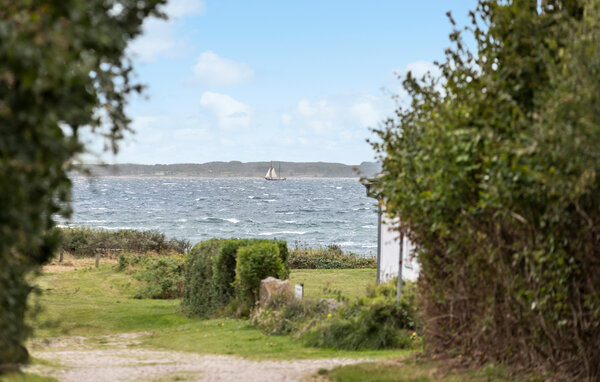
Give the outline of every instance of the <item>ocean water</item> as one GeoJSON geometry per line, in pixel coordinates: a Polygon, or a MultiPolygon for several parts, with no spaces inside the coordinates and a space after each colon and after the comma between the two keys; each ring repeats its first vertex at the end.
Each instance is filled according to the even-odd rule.
{"type": "Polygon", "coordinates": [[[78,177],[73,180],[73,215],[69,220],[59,222],[64,226],[82,226],[112,230],[122,229],[159,230],[169,237],[184,238],[194,243],[211,238],[261,238],[286,240],[291,248],[295,245],[315,247],[336,244],[346,251],[351,251],[363,255],[375,255],[377,242],[377,217],[375,200],[366,196],[365,187],[355,178],[289,179],[285,181],[270,181],[254,178],[90,178],[78,177]]]}

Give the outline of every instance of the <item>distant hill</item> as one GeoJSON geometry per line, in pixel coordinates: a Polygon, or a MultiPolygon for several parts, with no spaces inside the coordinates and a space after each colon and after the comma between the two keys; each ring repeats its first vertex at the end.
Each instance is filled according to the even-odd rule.
{"type": "MultiPolygon", "coordinates": [[[[151,165],[129,164],[101,165],[84,165],[96,176],[120,176],[143,177],[205,177],[209,178],[224,177],[264,177],[270,165],[270,162],[251,162],[245,163],[237,161],[229,162],[211,162],[200,164],[191,163],[187,164],[151,165]]],[[[372,176],[381,170],[381,165],[376,162],[365,162],[355,166],[338,163],[314,162],[273,162],[274,166],[278,171],[281,167],[281,176],[290,178],[297,177],[349,177],[372,176]]]]}

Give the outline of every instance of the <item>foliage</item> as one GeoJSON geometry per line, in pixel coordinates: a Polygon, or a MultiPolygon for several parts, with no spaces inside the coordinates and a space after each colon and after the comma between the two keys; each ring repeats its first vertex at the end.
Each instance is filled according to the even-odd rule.
{"type": "Polygon", "coordinates": [[[600,3],[590,0],[506,1],[480,0],[472,19],[471,30],[478,50],[472,54],[462,41],[459,30],[450,35],[455,47],[446,50],[446,60],[440,64],[441,78],[407,76],[403,84],[411,100],[410,107],[399,107],[396,119],[390,119],[378,133],[381,140],[373,144],[383,163],[382,177],[377,179],[373,190],[386,204],[387,212],[402,219],[405,231],[418,247],[424,303],[425,332],[431,352],[466,355],[475,359],[507,362],[563,373],[565,378],[600,379],[600,355],[596,345],[600,340],[600,216],[600,106],[600,3]]]}
{"type": "Polygon", "coordinates": [[[0,7],[0,140],[0,272],[0,373],[26,361],[28,357],[23,343],[29,333],[23,319],[31,287],[26,280],[27,275],[49,259],[60,243],[53,216],[58,213],[68,217],[71,184],[67,172],[78,154],[85,150],[81,136],[102,138],[116,152],[116,142],[129,128],[124,109],[128,94],[141,91],[141,87],[131,81],[132,69],[124,54],[128,42],[140,34],[143,21],[148,15],[157,14],[156,7],[165,0],[113,0],[67,0],[61,1],[42,0],[38,1],[3,1],[0,7]]]}
{"type": "Polygon", "coordinates": [[[77,257],[90,256],[94,256],[97,250],[107,253],[120,252],[124,251],[128,252],[143,253],[151,251],[162,253],[170,252],[183,253],[187,252],[190,248],[190,242],[184,239],[167,239],[164,234],[157,231],[138,231],[129,229],[113,231],[85,228],[62,228],[60,231],[62,239],[60,250],[68,252],[77,257]]]}
{"type": "MultiPolygon", "coordinates": [[[[217,292],[226,300],[230,299],[235,293],[234,285],[235,279],[237,252],[240,247],[248,246],[257,243],[272,242],[272,241],[257,239],[230,239],[224,241],[217,253],[214,261],[213,278],[217,292]]],[[[279,256],[284,267],[284,271],[281,275],[281,278],[286,279],[289,275],[288,255],[287,244],[285,241],[273,241],[277,244],[279,251],[279,256]]]]}
{"type": "Polygon", "coordinates": [[[344,254],[340,247],[335,245],[331,245],[324,248],[303,248],[296,246],[290,253],[289,260],[290,268],[295,269],[347,269],[372,268],[376,268],[376,258],[372,257],[361,257],[353,253],[344,254]]]}
{"type": "Polygon", "coordinates": [[[236,263],[235,292],[238,299],[245,302],[250,309],[258,299],[258,293],[260,285],[260,281],[270,276],[282,279],[286,278],[286,270],[279,255],[279,247],[277,243],[267,242],[262,242],[239,248],[236,263]]]}
{"type": "Polygon", "coordinates": [[[410,334],[416,329],[415,316],[414,298],[401,298],[399,304],[396,300],[395,286],[391,283],[371,288],[368,296],[344,301],[336,311],[324,318],[315,326],[303,334],[302,338],[311,346],[352,350],[398,348],[407,348],[420,341],[420,337],[410,334]]]}
{"type": "Polygon", "coordinates": [[[135,279],[143,282],[143,286],[135,292],[134,298],[169,299],[179,298],[183,296],[184,284],[184,271],[185,257],[181,255],[169,256],[162,256],[154,254],[132,254],[126,253],[120,255],[117,264],[116,269],[120,271],[127,271],[132,274],[135,279]]]}
{"type": "Polygon", "coordinates": [[[326,300],[320,299],[299,299],[284,295],[276,295],[265,307],[257,310],[251,315],[251,324],[259,328],[264,333],[270,335],[287,335],[300,333],[314,325],[329,313],[329,307],[326,300]]]}
{"type": "Polygon", "coordinates": [[[185,265],[185,284],[182,302],[182,309],[187,316],[198,316],[206,318],[212,315],[217,309],[223,305],[223,301],[220,301],[213,279],[214,260],[224,240],[212,239],[197,244],[192,248],[187,257],[185,265]]]}
{"type": "Polygon", "coordinates": [[[287,245],[286,241],[276,241],[256,239],[214,239],[197,244],[191,251],[186,262],[186,278],[184,296],[182,303],[184,312],[190,316],[210,317],[218,313],[224,313],[224,308],[229,304],[236,304],[227,310],[233,313],[238,308],[247,312],[249,300],[233,298],[239,295],[238,291],[247,290],[252,287],[248,285],[250,274],[256,275],[260,274],[260,270],[266,266],[265,259],[260,258],[267,255],[270,261],[274,261],[280,267],[277,272],[270,275],[286,279],[290,273],[287,265],[287,245]],[[245,273],[243,284],[236,290],[235,286],[237,261],[241,249],[256,245],[268,245],[272,253],[263,252],[254,255],[255,265],[243,267],[245,273]]]}

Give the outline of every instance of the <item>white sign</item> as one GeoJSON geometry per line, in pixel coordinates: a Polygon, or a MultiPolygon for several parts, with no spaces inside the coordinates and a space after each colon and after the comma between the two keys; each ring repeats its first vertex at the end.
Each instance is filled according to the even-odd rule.
{"type": "Polygon", "coordinates": [[[295,287],[295,297],[298,299],[302,299],[303,297],[303,284],[296,284],[295,287]]]}

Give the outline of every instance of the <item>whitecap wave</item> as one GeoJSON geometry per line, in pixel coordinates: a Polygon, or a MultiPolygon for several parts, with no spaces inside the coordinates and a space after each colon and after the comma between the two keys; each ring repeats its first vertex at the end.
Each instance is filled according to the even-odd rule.
{"type": "Polygon", "coordinates": [[[290,234],[303,235],[307,233],[304,231],[279,231],[277,232],[262,232],[257,235],[262,236],[270,236],[284,234],[290,234]]]}

